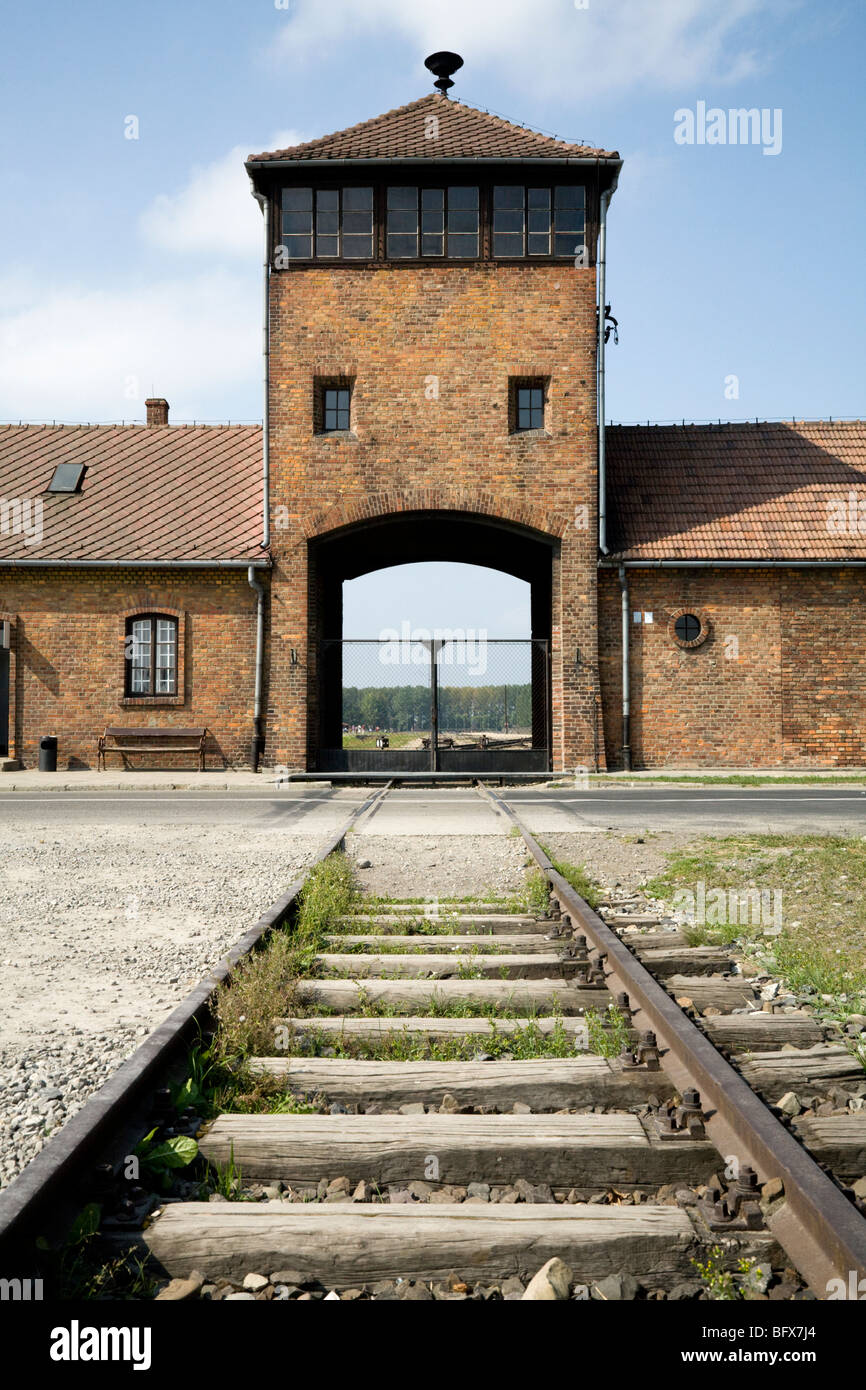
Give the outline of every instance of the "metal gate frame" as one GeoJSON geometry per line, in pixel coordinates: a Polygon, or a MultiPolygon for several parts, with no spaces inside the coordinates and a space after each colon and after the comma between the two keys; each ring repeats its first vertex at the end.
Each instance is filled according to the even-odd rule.
{"type": "MultiPolygon", "coordinates": [[[[423,750],[388,749],[365,750],[318,748],[315,754],[318,771],[393,771],[477,773],[495,774],[522,771],[549,772],[551,764],[551,661],[550,642],[546,639],[485,639],[490,644],[514,645],[518,643],[530,645],[532,698],[532,746],[524,749],[500,749],[494,744],[486,748],[440,747],[440,657],[443,646],[453,639],[412,639],[412,645],[426,647],[430,658],[430,747],[423,750]],[[541,717],[536,721],[537,691],[541,694],[541,717]],[[537,734],[542,731],[543,743],[537,742],[537,734]]],[[[319,672],[333,671],[333,662],[326,659],[337,648],[341,650],[347,645],[389,645],[389,639],[334,639],[320,642],[319,672]]],[[[340,678],[342,690],[342,663],[340,659],[340,678]]]]}

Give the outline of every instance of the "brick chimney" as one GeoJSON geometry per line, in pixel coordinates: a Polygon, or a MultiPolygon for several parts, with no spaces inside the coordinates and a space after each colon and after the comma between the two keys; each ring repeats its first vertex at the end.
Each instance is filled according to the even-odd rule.
{"type": "Polygon", "coordinates": [[[168,426],[169,402],[163,398],[150,398],[145,401],[146,409],[146,422],[148,427],[163,426],[168,426]]]}

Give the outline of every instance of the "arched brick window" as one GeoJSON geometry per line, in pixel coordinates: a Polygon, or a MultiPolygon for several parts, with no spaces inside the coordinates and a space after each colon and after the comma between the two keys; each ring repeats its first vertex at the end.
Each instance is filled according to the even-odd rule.
{"type": "Polygon", "coordinates": [[[178,620],[176,616],[160,613],[141,613],[126,618],[125,662],[126,670],[125,693],[127,699],[176,696],[178,691],[178,620]]]}

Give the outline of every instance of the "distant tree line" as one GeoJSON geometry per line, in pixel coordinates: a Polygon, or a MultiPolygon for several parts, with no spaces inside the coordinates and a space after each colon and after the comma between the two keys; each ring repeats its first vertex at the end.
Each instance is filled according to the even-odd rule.
{"type": "MultiPolygon", "coordinates": [[[[456,731],[501,731],[506,727],[530,729],[532,722],[532,685],[528,684],[439,688],[439,728],[456,731]]],[[[397,731],[428,730],[430,725],[431,695],[429,686],[343,687],[342,720],[347,725],[397,731]]]]}

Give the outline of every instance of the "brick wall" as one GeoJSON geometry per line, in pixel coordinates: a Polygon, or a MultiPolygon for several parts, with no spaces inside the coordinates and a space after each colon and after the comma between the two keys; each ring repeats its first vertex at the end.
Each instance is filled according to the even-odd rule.
{"type": "MultiPolygon", "coordinates": [[[[365,516],[387,516],[404,510],[440,508],[511,520],[556,538],[553,581],[554,765],[591,760],[596,688],[596,567],[595,271],[567,266],[477,264],[470,266],[419,267],[384,264],[376,268],[318,268],[274,273],[272,278],[271,395],[273,590],[273,637],[268,760],[301,767],[312,760],[307,720],[316,633],[308,595],[308,541],[365,516]],[[508,385],[510,376],[550,378],[547,438],[523,438],[508,433],[508,385]],[[353,439],[313,434],[314,378],[354,377],[353,439]],[[575,508],[587,508],[583,530],[575,526],[575,508]]],[[[387,563],[387,554],[374,554],[371,566],[387,563]]],[[[442,617],[458,628],[460,613],[442,617]]]]}
{"type": "MultiPolygon", "coordinates": [[[[751,570],[630,570],[631,756],[634,767],[771,766],[844,766],[866,762],[866,599],[863,576],[859,571],[751,570]],[[684,608],[707,614],[710,635],[698,646],[687,651],[677,645],[668,629],[671,615],[684,608]],[[653,613],[652,625],[632,621],[636,611],[653,613]]],[[[605,570],[599,584],[599,636],[605,736],[609,765],[621,766],[621,602],[618,576],[605,570]]]]}
{"type": "MultiPolygon", "coordinates": [[[[13,615],[11,672],[10,755],[33,767],[38,759],[38,739],[46,733],[59,736],[58,768],[96,767],[96,738],[107,725],[206,726],[211,732],[207,767],[248,765],[252,729],[255,656],[255,598],[243,571],[129,571],[22,571],[9,575],[0,571],[0,609],[13,615]],[[176,612],[179,617],[179,696],[130,702],[124,698],[124,618],[134,611],[176,612]]],[[[196,767],[193,755],[134,759],[136,765],[196,767]]],[[[108,765],[121,766],[119,754],[108,765]]]]}

